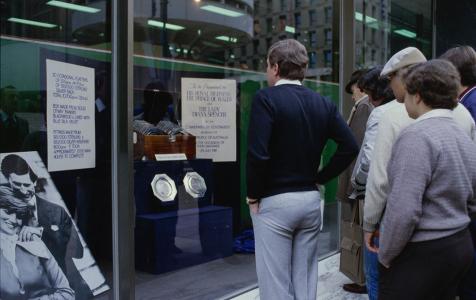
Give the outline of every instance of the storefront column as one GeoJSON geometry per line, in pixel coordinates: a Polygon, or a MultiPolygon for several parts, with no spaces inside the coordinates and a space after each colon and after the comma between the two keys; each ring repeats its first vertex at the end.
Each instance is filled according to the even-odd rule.
{"type": "Polygon", "coordinates": [[[134,213],[132,151],[133,81],[133,0],[114,0],[112,4],[112,184],[113,248],[113,299],[134,299],[135,292],[134,287],[134,213]]]}
{"type": "Polygon", "coordinates": [[[349,96],[345,91],[345,86],[355,68],[355,50],[354,17],[355,12],[354,1],[340,0],[339,7],[340,5],[340,26],[339,30],[340,34],[339,65],[339,87],[340,109],[345,119],[349,114],[353,105],[350,94],[349,96]]]}

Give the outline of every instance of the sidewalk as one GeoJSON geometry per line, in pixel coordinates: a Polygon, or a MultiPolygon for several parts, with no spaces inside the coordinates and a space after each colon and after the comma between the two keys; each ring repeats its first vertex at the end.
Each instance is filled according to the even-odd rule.
{"type": "MultiPolygon", "coordinates": [[[[340,254],[337,254],[319,262],[319,268],[318,291],[317,299],[322,300],[368,300],[367,295],[362,295],[347,293],[342,289],[342,285],[350,282],[343,274],[338,271],[340,254]]],[[[232,299],[233,300],[259,300],[259,293],[258,289],[255,289],[232,299]]]]}

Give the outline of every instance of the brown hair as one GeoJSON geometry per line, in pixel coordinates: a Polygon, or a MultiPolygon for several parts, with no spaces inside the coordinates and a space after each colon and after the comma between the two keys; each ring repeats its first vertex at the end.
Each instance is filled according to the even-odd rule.
{"type": "Polygon", "coordinates": [[[269,48],[267,58],[271,67],[277,63],[279,75],[282,78],[293,80],[302,80],[304,79],[307,66],[309,60],[306,49],[301,43],[293,39],[286,39],[277,42],[269,48]]]}
{"type": "Polygon", "coordinates": [[[351,75],[351,77],[349,81],[346,85],[345,87],[345,91],[349,94],[352,94],[352,87],[354,84],[358,84],[359,79],[369,70],[366,69],[357,69],[359,70],[355,70],[351,75]]]}
{"type": "Polygon", "coordinates": [[[448,50],[439,58],[445,59],[451,62],[457,69],[461,77],[461,84],[464,86],[471,86],[476,85],[476,53],[474,49],[470,46],[458,46],[460,47],[455,47],[448,50]]]}
{"type": "Polygon", "coordinates": [[[414,95],[418,93],[426,105],[434,109],[440,108],[445,109],[452,109],[456,107],[457,103],[458,89],[460,77],[455,67],[448,61],[440,59],[430,60],[430,61],[412,66],[405,75],[403,79],[404,83],[409,94],[414,95]]]}

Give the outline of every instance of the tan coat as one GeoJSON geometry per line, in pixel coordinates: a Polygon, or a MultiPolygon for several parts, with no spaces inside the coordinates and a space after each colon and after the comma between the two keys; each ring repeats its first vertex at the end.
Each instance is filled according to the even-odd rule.
{"type": "MultiPolygon", "coordinates": [[[[368,96],[366,96],[355,104],[348,121],[349,126],[356,139],[359,149],[362,145],[363,141],[365,135],[366,125],[368,119],[374,107],[370,102],[368,96]]],[[[339,181],[337,193],[337,199],[341,201],[348,201],[348,197],[352,192],[352,186],[350,182],[351,177],[353,169],[355,164],[355,159],[348,167],[339,177],[339,181]]]]}

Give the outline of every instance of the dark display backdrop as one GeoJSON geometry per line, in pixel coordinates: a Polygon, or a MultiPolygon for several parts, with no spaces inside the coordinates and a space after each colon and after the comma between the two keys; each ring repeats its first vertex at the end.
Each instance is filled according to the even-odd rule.
{"type": "MultiPolygon", "coordinates": [[[[180,120],[181,114],[181,77],[200,78],[210,78],[223,79],[227,78],[223,69],[219,72],[188,71],[172,68],[170,69],[147,67],[135,65],[134,69],[134,105],[136,113],[141,112],[144,90],[149,83],[157,82],[166,89],[166,91],[172,95],[175,109],[175,118],[180,120]]],[[[240,211],[241,207],[240,198],[240,162],[240,156],[237,154],[237,161],[233,162],[227,162],[213,163],[213,178],[214,182],[212,196],[213,194],[213,204],[232,208],[233,212],[233,230],[236,235],[241,229],[241,216],[240,211]]],[[[236,153],[240,154],[240,133],[239,84],[238,82],[237,94],[237,134],[236,153]]]]}
{"type": "Polygon", "coordinates": [[[461,0],[457,1],[445,0],[436,0],[436,58],[450,48],[460,45],[469,45],[476,49],[476,36],[475,32],[476,24],[476,1],[470,0],[461,0]]]}

